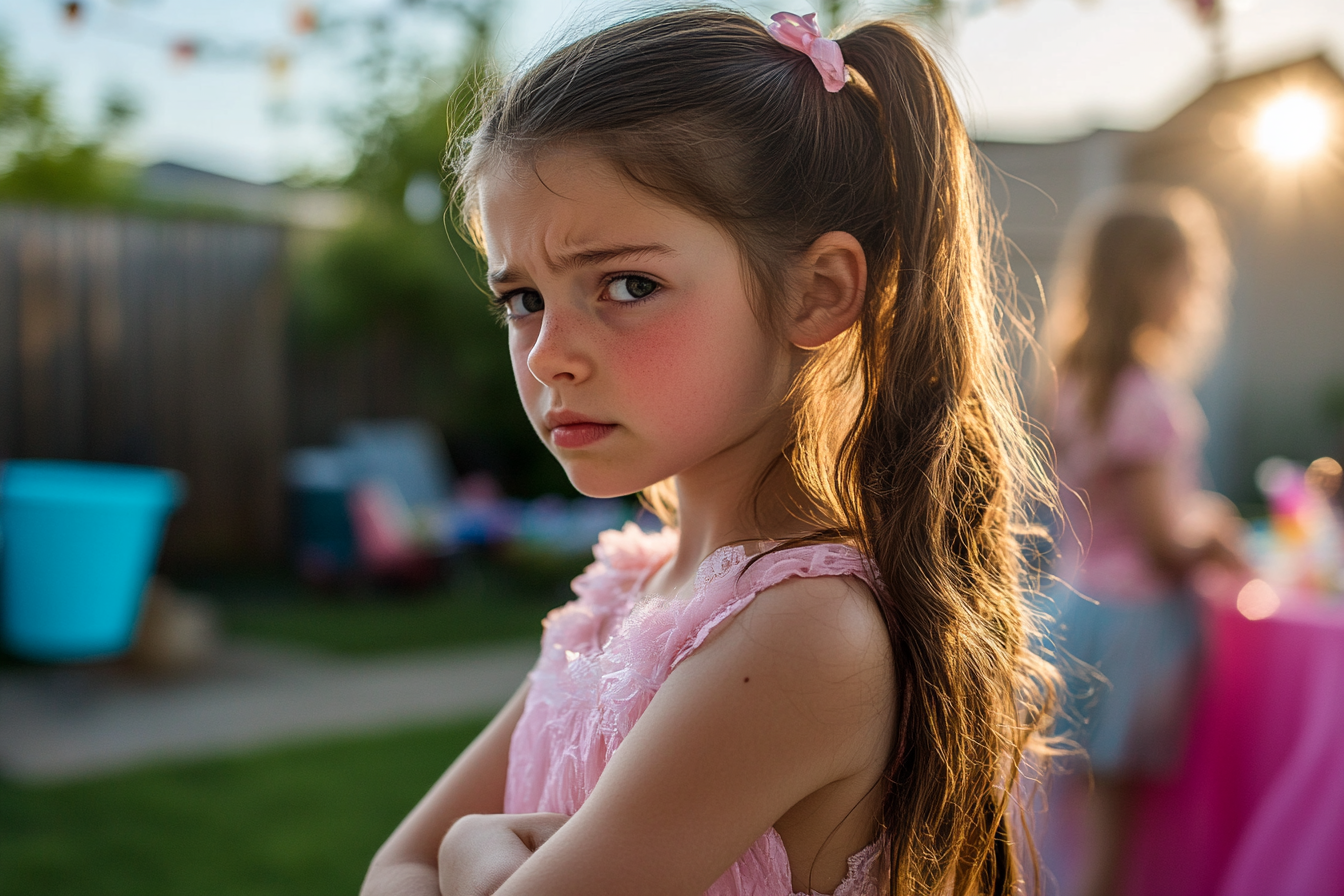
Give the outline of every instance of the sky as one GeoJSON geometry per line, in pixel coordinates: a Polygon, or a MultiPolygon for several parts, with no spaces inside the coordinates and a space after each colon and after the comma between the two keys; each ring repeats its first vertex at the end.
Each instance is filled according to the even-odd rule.
{"type": "MultiPolygon", "coordinates": [[[[338,175],[352,160],[350,147],[332,114],[369,96],[367,83],[350,63],[361,47],[354,41],[294,34],[295,0],[85,0],[82,21],[70,26],[53,0],[0,0],[0,30],[20,71],[54,83],[59,107],[77,128],[92,128],[103,96],[114,87],[135,97],[142,113],[119,141],[116,151],[142,162],[170,160],[258,182],[273,181],[303,170],[338,175]],[[224,56],[174,62],[168,46],[181,37],[205,37],[224,48],[224,56]],[[278,54],[291,59],[286,75],[276,78],[264,60],[278,54]]],[[[957,13],[936,43],[975,135],[1030,142],[1076,137],[1098,127],[1144,129],[1158,124],[1203,90],[1214,72],[1209,37],[1191,12],[1192,0],[953,0],[957,13]]],[[[1227,59],[1231,74],[1247,73],[1322,51],[1344,69],[1344,0],[1227,0],[1227,59]]],[[[563,39],[636,8],[631,0],[500,0],[509,4],[499,42],[499,57],[510,67],[563,39]]],[[[466,38],[456,28],[409,13],[398,15],[392,45],[449,61],[459,54],[466,38]]],[[[329,0],[315,5],[325,22],[399,6],[396,0],[329,0]]],[[[764,19],[777,8],[746,0],[741,6],[764,19]]],[[[791,12],[808,13],[812,6],[792,0],[791,12]]]]}

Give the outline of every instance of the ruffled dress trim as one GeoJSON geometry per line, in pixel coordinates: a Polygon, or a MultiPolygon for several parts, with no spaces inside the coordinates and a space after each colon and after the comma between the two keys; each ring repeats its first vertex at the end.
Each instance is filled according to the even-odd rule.
{"type": "MultiPolygon", "coordinates": [[[[603,532],[594,550],[596,560],[572,583],[577,599],[547,615],[540,656],[530,676],[531,688],[511,743],[505,799],[505,813],[554,812],[571,815],[585,802],[601,773],[673,669],[702,645],[715,629],[744,609],[757,594],[791,577],[856,576],[873,588],[875,582],[861,553],[848,545],[834,544],[809,545],[760,555],[751,564],[743,546],[729,546],[713,552],[698,568],[693,594],[688,600],[639,593],[651,575],[669,559],[677,548],[677,533],[669,528],[650,535],[629,523],[622,530],[603,532]]],[[[822,896],[792,893],[790,864],[782,839],[772,827],[707,891],[705,896],[822,896]]],[[[876,896],[877,890],[869,872],[878,853],[875,843],[849,858],[849,872],[832,896],[876,896]]]]}

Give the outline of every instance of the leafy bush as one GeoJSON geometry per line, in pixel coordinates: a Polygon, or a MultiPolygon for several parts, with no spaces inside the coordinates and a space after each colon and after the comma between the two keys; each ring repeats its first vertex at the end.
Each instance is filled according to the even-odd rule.
{"type": "Polygon", "coordinates": [[[114,92],[105,97],[102,121],[96,132],[86,139],[77,139],[59,118],[54,106],[51,84],[26,80],[14,67],[4,46],[0,44],[0,200],[56,202],[66,204],[123,204],[133,201],[134,166],[107,158],[106,145],[135,115],[135,104],[123,93],[114,92]]]}

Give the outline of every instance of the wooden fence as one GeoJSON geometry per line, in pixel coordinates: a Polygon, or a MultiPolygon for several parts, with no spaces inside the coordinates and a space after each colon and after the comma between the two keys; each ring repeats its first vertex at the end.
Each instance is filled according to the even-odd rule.
{"type": "Polygon", "coordinates": [[[170,525],[164,560],[177,567],[276,557],[283,546],[282,458],[285,446],[285,231],[277,226],[198,220],[163,219],[27,207],[0,207],[0,458],[63,458],[160,465],[185,473],[191,494],[170,525]]]}

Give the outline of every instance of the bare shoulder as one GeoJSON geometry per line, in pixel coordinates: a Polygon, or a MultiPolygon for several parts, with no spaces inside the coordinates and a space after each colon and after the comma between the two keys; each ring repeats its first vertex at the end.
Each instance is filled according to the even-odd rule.
{"type": "Polygon", "coordinates": [[[783,696],[796,725],[806,719],[833,736],[855,735],[869,727],[888,728],[882,722],[894,704],[893,654],[884,621],[871,589],[861,580],[851,576],[793,577],[764,590],[716,637],[704,646],[705,660],[728,659],[746,682],[783,696]]]}
{"type": "Polygon", "coordinates": [[[772,646],[799,658],[829,666],[835,664],[852,666],[854,672],[873,664],[889,668],[891,654],[886,626],[872,591],[861,579],[851,576],[792,577],[759,593],[742,614],[740,624],[757,638],[768,639],[772,646]]]}

